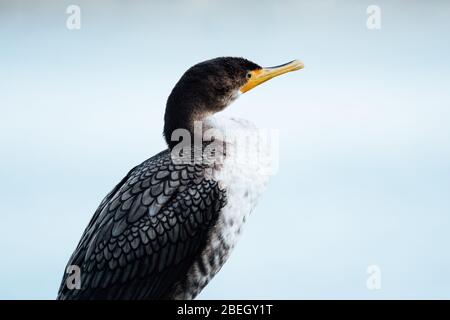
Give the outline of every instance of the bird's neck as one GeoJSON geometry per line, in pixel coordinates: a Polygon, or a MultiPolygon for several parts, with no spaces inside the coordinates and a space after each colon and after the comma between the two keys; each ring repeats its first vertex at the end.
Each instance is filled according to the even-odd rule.
{"type": "MultiPolygon", "coordinates": [[[[187,135],[193,142],[194,136],[198,131],[198,126],[208,117],[208,113],[195,113],[188,110],[180,109],[175,112],[168,108],[166,110],[164,128],[164,137],[169,148],[172,149],[176,145],[182,140],[188,138],[187,135]]],[[[202,127],[200,130],[203,131],[202,127]]]]}
{"type": "Polygon", "coordinates": [[[235,100],[240,93],[237,91],[222,99],[216,99],[210,96],[207,90],[198,94],[193,94],[193,92],[188,90],[183,90],[180,95],[179,89],[176,86],[168,99],[165,114],[164,135],[166,142],[171,150],[179,142],[178,135],[190,133],[192,140],[195,135],[199,133],[199,125],[201,128],[200,132],[203,136],[203,132],[214,127],[214,120],[212,123],[210,120],[214,114],[223,110],[235,100]]]}

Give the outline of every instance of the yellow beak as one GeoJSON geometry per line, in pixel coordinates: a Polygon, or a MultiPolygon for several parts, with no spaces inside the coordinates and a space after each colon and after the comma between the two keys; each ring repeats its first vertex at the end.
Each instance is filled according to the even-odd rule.
{"type": "Polygon", "coordinates": [[[304,64],[298,60],[293,60],[293,61],[279,66],[259,69],[251,71],[247,74],[248,81],[240,88],[240,92],[244,93],[261,84],[275,77],[283,74],[289,72],[299,70],[304,68],[304,64]]]}

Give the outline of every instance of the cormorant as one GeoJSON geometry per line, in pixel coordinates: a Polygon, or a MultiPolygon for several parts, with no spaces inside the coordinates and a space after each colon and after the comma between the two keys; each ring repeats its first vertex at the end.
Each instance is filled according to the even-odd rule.
{"type": "Polygon", "coordinates": [[[57,299],[194,299],[220,269],[228,257],[244,222],[252,209],[267,180],[267,175],[253,168],[251,161],[235,161],[237,153],[227,135],[229,127],[251,131],[255,128],[247,122],[235,119],[220,120],[212,115],[224,109],[241,94],[278,75],[303,68],[303,64],[297,60],[271,68],[264,68],[244,58],[221,57],[199,63],[187,70],[175,86],[167,100],[164,122],[164,135],[168,148],[133,168],[103,200],[94,214],[69,261],[67,266],[77,266],[80,271],[80,289],[67,287],[68,272],[64,274],[57,299]],[[210,134],[210,139],[205,139],[207,130],[218,129],[219,133],[210,134]],[[196,144],[199,134],[198,127],[202,139],[196,144]],[[203,152],[214,144],[209,153],[203,152]]]}

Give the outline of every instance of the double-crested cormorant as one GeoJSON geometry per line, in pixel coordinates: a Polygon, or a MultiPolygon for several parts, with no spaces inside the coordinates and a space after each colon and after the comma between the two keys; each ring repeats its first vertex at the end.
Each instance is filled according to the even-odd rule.
{"type": "Polygon", "coordinates": [[[197,144],[196,124],[200,124],[201,137],[210,129],[227,130],[229,126],[240,129],[254,128],[246,121],[231,119],[222,122],[211,116],[227,107],[237,96],[278,75],[303,68],[303,64],[296,60],[273,68],[264,68],[244,58],[223,57],[210,60],[195,65],[185,72],[172,91],[166,104],[164,136],[169,148],[132,169],[104,199],[94,214],[67,266],[77,266],[80,271],[80,288],[68,288],[67,283],[68,273],[64,274],[57,299],[193,299],[220,269],[228,257],[244,222],[252,209],[267,180],[267,175],[251,167],[251,161],[234,161],[236,154],[227,135],[214,134],[197,144]],[[212,148],[210,153],[200,153],[216,142],[223,143],[223,148],[212,148]],[[181,139],[185,133],[190,134],[192,139],[181,139]]]}

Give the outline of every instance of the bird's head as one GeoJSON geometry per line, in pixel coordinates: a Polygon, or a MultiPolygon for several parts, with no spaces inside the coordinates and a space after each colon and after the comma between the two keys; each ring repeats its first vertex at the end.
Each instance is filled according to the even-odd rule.
{"type": "Polygon", "coordinates": [[[173,89],[166,104],[164,135],[170,148],[173,144],[171,138],[172,132],[176,129],[186,129],[191,131],[194,121],[201,121],[211,115],[224,109],[240,95],[265,82],[275,77],[288,72],[298,70],[303,68],[303,63],[297,60],[281,65],[274,67],[264,68],[255,63],[243,58],[229,57],[222,57],[205,61],[197,64],[188,69],[180,79],[173,89]]]}

